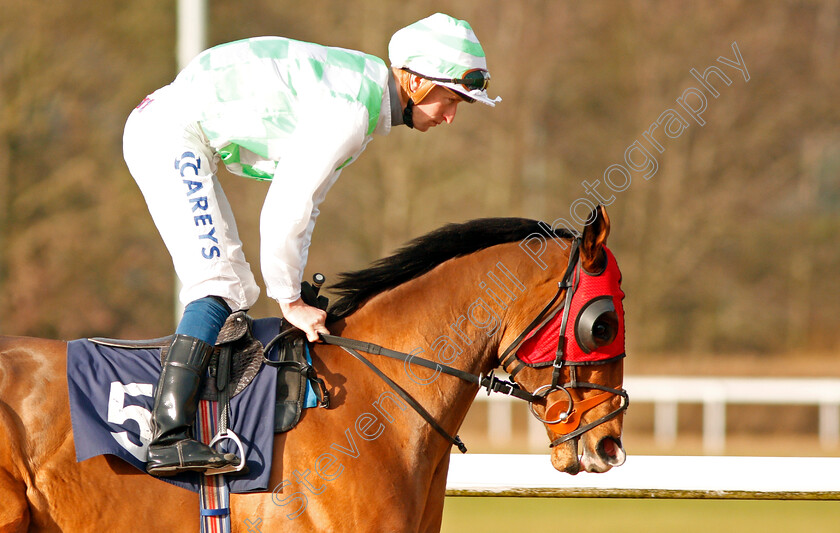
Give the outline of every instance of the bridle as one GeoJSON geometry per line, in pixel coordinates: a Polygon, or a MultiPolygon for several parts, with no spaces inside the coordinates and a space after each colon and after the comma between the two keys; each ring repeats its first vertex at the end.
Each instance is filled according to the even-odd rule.
{"type": "MultiPolygon", "coordinates": [[[[515,339],[499,358],[503,369],[509,372],[511,381],[497,378],[493,369],[488,375],[470,373],[447,365],[402,352],[389,349],[372,343],[326,334],[319,335],[324,344],[338,346],[364,364],[406,401],[433,429],[464,453],[468,450],[458,435],[453,436],[440,426],[431,414],[404,389],[385,374],[360,352],[402,360],[405,366],[416,365],[454,376],[487,389],[488,395],[492,392],[508,395],[528,402],[532,414],[556,433],[561,436],[551,442],[550,448],[575,438],[616,417],[627,409],[630,398],[625,390],[577,380],[575,367],[580,363],[566,362],[565,340],[561,333],[555,356],[551,382],[538,388],[532,393],[525,391],[515,380],[515,375],[527,365],[516,358],[517,350],[531,333],[544,326],[563,310],[561,332],[566,330],[572,298],[575,289],[574,274],[580,267],[579,247],[581,239],[577,237],[573,242],[567,268],[555,294],[535,318],[515,339]],[[580,426],[582,414],[606,401],[614,395],[622,399],[621,405],[611,412],[590,423],[580,426]],[[534,409],[534,403],[542,403],[550,393],[560,391],[565,394],[567,406],[562,410],[563,402],[559,401],[546,406],[546,418],[540,417],[534,409]],[[575,400],[569,389],[589,389],[602,390],[601,394],[582,400],[575,400]],[[564,366],[569,366],[570,381],[560,384],[564,366]],[[506,369],[514,361],[520,363],[511,372],[506,369]],[[565,289],[565,300],[560,306],[556,305],[565,289]]],[[[269,352],[272,346],[286,336],[300,333],[295,328],[282,332],[266,345],[265,353],[269,352]]],[[[611,362],[614,358],[601,363],[611,362]]]]}
{"type": "Polygon", "coordinates": [[[550,448],[575,438],[616,417],[629,408],[629,397],[626,390],[578,380],[576,367],[582,365],[605,364],[617,358],[613,358],[597,363],[584,363],[570,362],[566,360],[566,341],[565,336],[570,313],[572,298],[577,288],[575,273],[581,270],[580,251],[581,238],[577,237],[573,241],[566,270],[554,296],[531,323],[516,338],[500,357],[501,366],[515,383],[515,377],[527,364],[516,358],[516,353],[529,335],[547,324],[562,310],[560,332],[554,360],[551,364],[553,368],[551,382],[536,389],[533,395],[541,400],[546,399],[549,394],[559,391],[565,394],[565,402],[561,400],[546,406],[546,418],[540,417],[534,408],[534,401],[529,401],[529,408],[533,416],[561,436],[551,441],[550,448]],[[592,422],[581,427],[580,422],[584,413],[609,400],[613,395],[622,398],[621,405],[609,413],[592,422]],[[575,400],[569,389],[588,389],[601,390],[601,394],[582,400],[575,400]],[[560,384],[560,380],[565,366],[569,368],[570,381],[560,384]],[[555,304],[565,290],[564,304],[555,308],[555,304]],[[564,403],[568,404],[566,408],[560,412],[554,407],[561,407],[564,403]],[[508,371],[508,367],[515,363],[514,368],[508,371]],[[556,419],[550,419],[556,415],[556,419]]]}

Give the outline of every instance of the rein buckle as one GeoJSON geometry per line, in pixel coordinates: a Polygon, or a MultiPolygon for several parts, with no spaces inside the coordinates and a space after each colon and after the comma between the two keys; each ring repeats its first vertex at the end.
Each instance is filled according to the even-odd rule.
{"type": "Polygon", "coordinates": [[[487,389],[486,393],[489,397],[491,392],[495,392],[511,396],[514,390],[519,388],[517,384],[499,378],[495,376],[495,368],[486,376],[479,375],[479,384],[487,389]]]}

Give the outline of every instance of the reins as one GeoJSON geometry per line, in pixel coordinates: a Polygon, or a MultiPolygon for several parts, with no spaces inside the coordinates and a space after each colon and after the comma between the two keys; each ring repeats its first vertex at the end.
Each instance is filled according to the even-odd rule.
{"type": "Polygon", "coordinates": [[[376,355],[381,355],[402,361],[407,365],[415,364],[457,377],[463,380],[487,389],[487,394],[494,392],[512,396],[530,402],[538,401],[542,399],[521,389],[518,384],[501,379],[495,376],[495,370],[485,376],[481,374],[477,375],[406,353],[388,349],[375,344],[333,335],[321,334],[321,340],[326,344],[340,347],[362,362],[398,394],[428,423],[440,434],[459,449],[463,453],[467,453],[467,448],[457,435],[452,436],[435,421],[433,416],[406,391],[386,375],[359,352],[363,352],[376,355]]]}
{"type": "Polygon", "coordinates": [[[461,379],[488,389],[487,393],[494,392],[512,396],[528,401],[539,401],[538,397],[521,389],[518,384],[501,379],[495,376],[493,370],[486,377],[482,374],[477,375],[410,354],[388,349],[374,344],[338,336],[320,334],[321,338],[325,344],[339,346],[347,350],[356,350],[375,355],[381,355],[403,361],[408,365],[414,364],[457,377],[461,379]]]}
{"type": "MultiPolygon", "coordinates": [[[[432,415],[404,389],[386,375],[368,359],[358,352],[384,356],[403,361],[406,366],[414,364],[454,376],[487,389],[487,394],[494,392],[511,396],[530,402],[541,401],[540,397],[535,396],[521,389],[518,384],[495,377],[495,370],[486,375],[481,374],[477,375],[439,363],[363,341],[327,334],[319,334],[323,344],[338,346],[363,363],[399,395],[434,429],[463,453],[467,453],[467,448],[457,435],[452,436],[438,424],[432,415]]],[[[291,328],[276,335],[264,348],[266,355],[280,341],[289,335],[297,334],[298,330],[291,328]]],[[[266,364],[276,365],[277,362],[266,360],[266,364]]]]}

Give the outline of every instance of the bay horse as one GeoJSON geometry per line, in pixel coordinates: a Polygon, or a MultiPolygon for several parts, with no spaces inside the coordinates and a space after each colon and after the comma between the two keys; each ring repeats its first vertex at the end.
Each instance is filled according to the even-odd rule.
{"type": "MultiPolygon", "coordinates": [[[[562,313],[563,279],[575,236],[561,229],[549,235],[547,224],[525,219],[485,219],[442,228],[419,239],[368,269],[345,275],[336,287],[342,296],[331,309],[337,320],[328,325],[334,335],[363,340],[486,376],[508,350],[549,306],[562,313]]],[[[269,492],[230,495],[233,532],[279,531],[428,532],[440,530],[451,445],[369,369],[335,345],[315,344],[312,350],[313,363],[333,398],[330,409],[307,409],[296,429],[275,436],[269,492]]],[[[65,341],[0,336],[0,533],[129,531],[137,529],[178,533],[199,531],[198,495],[153,478],[112,456],[98,456],[76,464],[68,401],[65,341]]],[[[551,450],[551,462],[557,470],[574,474],[581,470],[603,472],[624,462],[621,434],[626,395],[622,389],[624,353],[596,365],[521,365],[511,356],[506,367],[518,366],[515,379],[524,391],[544,390],[543,401],[532,404],[535,415],[554,419],[557,412],[573,413],[585,426],[571,438],[558,438],[557,425],[547,424],[547,435],[557,443],[551,450]],[[605,391],[614,391],[587,412],[571,410],[605,391]],[[546,389],[555,371],[567,385],[546,389]],[[569,381],[602,388],[568,387],[569,381]]],[[[457,432],[479,388],[475,384],[403,361],[368,355],[378,368],[417,400],[447,433],[457,432]]],[[[596,208],[579,241],[579,267],[592,274],[604,268],[610,224],[603,207],[596,208]]],[[[623,351],[623,318],[620,324],[623,351]]]]}

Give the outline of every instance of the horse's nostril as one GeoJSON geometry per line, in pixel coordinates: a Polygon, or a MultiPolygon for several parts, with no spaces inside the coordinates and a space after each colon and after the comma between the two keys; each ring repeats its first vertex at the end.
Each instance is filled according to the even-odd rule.
{"type": "Polygon", "coordinates": [[[616,459],[621,455],[623,451],[620,440],[612,437],[605,437],[600,442],[598,448],[599,455],[605,460],[612,460],[616,459]]]}
{"type": "Polygon", "coordinates": [[[609,457],[615,457],[617,453],[618,449],[616,444],[614,440],[610,438],[605,438],[602,442],[602,448],[605,455],[609,457]]]}
{"type": "Polygon", "coordinates": [[[607,464],[611,467],[621,466],[626,459],[626,452],[624,451],[620,438],[606,437],[599,442],[597,450],[599,457],[607,464]]]}

